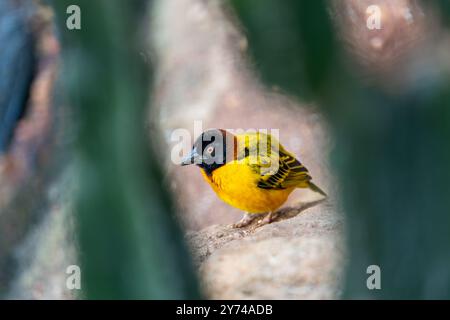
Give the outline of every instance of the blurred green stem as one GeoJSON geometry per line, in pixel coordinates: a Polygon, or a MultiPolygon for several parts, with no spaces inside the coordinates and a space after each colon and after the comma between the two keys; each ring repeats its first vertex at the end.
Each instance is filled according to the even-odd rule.
{"type": "Polygon", "coordinates": [[[144,1],[100,0],[59,0],[53,2],[63,40],[63,70],[60,76],[67,84],[69,92],[69,104],[74,108],[79,132],[76,154],[80,172],[80,190],[77,200],[77,210],[82,276],[83,296],[92,299],[180,299],[199,298],[197,281],[181,231],[174,218],[172,201],[165,187],[155,151],[150,149],[144,127],[148,101],[150,66],[145,64],[139,50],[141,43],[136,36],[141,21],[139,13],[145,9],[144,1]],[[81,30],[67,30],[66,25],[66,8],[74,3],[81,8],[81,30]]]}
{"type": "MultiPolygon", "coordinates": [[[[271,85],[278,85],[302,98],[315,101],[327,115],[332,128],[331,133],[336,142],[332,157],[332,167],[337,173],[346,217],[349,257],[344,294],[344,298],[450,298],[450,95],[448,74],[434,79],[421,81],[401,94],[390,94],[376,86],[367,86],[350,74],[356,66],[348,55],[345,62],[339,58],[344,52],[344,46],[338,41],[330,17],[326,18],[328,9],[325,1],[295,0],[276,1],[272,0],[233,0],[235,6],[248,32],[250,46],[264,78],[271,85]],[[381,290],[371,290],[366,286],[367,268],[371,265],[378,265],[381,270],[381,290]],[[277,36],[271,37],[275,29],[277,36]]],[[[441,0],[441,7],[448,9],[448,1],[441,0]]],[[[439,69],[439,65],[429,66],[439,69]]]]}

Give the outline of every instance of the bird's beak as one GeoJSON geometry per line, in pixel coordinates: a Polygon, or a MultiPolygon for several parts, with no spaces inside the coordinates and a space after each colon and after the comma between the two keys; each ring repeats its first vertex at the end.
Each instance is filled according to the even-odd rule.
{"type": "Polygon", "coordinates": [[[183,158],[181,162],[181,166],[189,165],[194,164],[198,164],[202,162],[202,158],[201,157],[198,153],[196,148],[195,148],[191,150],[191,151],[187,156],[183,158]]]}

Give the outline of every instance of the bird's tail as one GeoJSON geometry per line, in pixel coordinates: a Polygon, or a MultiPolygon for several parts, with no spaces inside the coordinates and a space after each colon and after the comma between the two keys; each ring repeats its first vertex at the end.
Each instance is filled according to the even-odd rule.
{"type": "Polygon", "coordinates": [[[324,196],[325,197],[327,197],[327,195],[323,190],[313,183],[314,182],[309,181],[308,184],[309,188],[313,191],[318,193],[324,196]]]}

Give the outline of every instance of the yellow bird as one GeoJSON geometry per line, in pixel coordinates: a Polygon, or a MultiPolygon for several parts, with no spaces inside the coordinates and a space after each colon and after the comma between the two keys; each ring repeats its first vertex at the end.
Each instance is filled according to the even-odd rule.
{"type": "Polygon", "coordinates": [[[246,212],[245,216],[233,227],[243,227],[248,225],[261,214],[267,214],[261,224],[272,223],[272,213],[284,203],[292,191],[297,188],[308,188],[326,197],[326,193],[313,183],[307,169],[271,135],[259,132],[254,132],[235,135],[222,129],[212,129],[204,132],[195,142],[189,155],[183,159],[181,165],[195,164],[201,168],[202,175],[216,193],[222,200],[230,205],[246,212]]]}

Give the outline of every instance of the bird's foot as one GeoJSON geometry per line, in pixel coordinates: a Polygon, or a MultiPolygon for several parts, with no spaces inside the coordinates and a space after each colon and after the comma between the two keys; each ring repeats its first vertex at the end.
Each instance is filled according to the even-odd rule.
{"type": "Polygon", "coordinates": [[[274,221],[275,215],[273,212],[269,212],[264,218],[262,221],[258,222],[258,225],[261,226],[272,223],[274,221]]]}
{"type": "Polygon", "coordinates": [[[231,226],[234,228],[242,228],[248,226],[256,219],[260,218],[261,216],[261,214],[253,214],[245,213],[242,219],[236,223],[231,226]]]}

